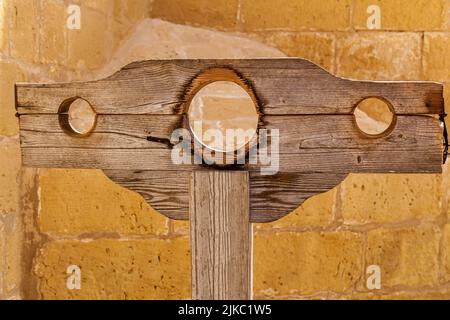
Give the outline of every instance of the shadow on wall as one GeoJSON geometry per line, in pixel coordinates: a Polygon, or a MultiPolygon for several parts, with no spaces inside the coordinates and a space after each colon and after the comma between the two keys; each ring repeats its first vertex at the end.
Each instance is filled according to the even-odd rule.
{"type": "Polygon", "coordinates": [[[207,59],[260,58],[285,57],[286,55],[277,49],[266,45],[257,41],[227,33],[174,24],[157,19],[145,19],[138,24],[133,34],[121,46],[114,54],[110,63],[100,71],[98,78],[103,78],[118,70],[122,67],[132,62],[141,60],[154,59],[207,59]]]}

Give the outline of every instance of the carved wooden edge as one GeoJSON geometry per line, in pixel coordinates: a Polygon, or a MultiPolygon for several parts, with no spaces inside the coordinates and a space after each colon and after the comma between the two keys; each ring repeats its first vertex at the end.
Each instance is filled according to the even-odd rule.
{"type": "Polygon", "coordinates": [[[307,60],[295,59],[191,60],[153,60],[131,63],[109,77],[101,80],[79,83],[51,84],[16,84],[16,102],[18,114],[54,114],[65,99],[76,97],[81,97],[93,105],[96,112],[100,114],[179,114],[186,99],[185,92],[195,78],[210,68],[223,68],[232,70],[241,77],[246,84],[251,87],[258,99],[261,112],[266,115],[273,114],[351,114],[355,105],[362,99],[369,97],[382,97],[390,102],[396,114],[441,114],[443,110],[443,84],[433,82],[384,82],[354,81],[336,77],[307,60]]]}
{"type": "MultiPolygon", "coordinates": [[[[281,173],[274,176],[262,176],[258,173],[250,173],[250,222],[254,223],[271,222],[279,219],[293,211],[309,198],[317,194],[329,191],[345,179],[347,173],[319,173],[291,174],[281,173]]],[[[128,189],[138,193],[157,211],[174,220],[189,220],[189,179],[192,172],[164,171],[139,171],[117,170],[103,170],[106,176],[116,183],[128,189]]]]}

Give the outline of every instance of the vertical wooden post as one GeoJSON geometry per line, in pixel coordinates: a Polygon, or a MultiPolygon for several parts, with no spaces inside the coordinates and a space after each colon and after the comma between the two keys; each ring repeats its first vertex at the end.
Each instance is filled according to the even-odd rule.
{"type": "Polygon", "coordinates": [[[216,300],[227,299],[241,300],[250,299],[251,293],[251,244],[252,238],[251,225],[249,221],[249,179],[248,172],[240,171],[194,171],[191,176],[190,187],[190,210],[191,232],[192,262],[192,299],[216,300]]]}

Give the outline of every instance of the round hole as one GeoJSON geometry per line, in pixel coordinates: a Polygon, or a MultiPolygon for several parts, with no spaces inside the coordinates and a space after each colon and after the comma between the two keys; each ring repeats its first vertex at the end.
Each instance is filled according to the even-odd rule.
{"type": "Polygon", "coordinates": [[[221,152],[233,152],[243,147],[249,143],[256,134],[259,119],[255,103],[251,97],[245,89],[236,83],[229,81],[217,81],[208,84],[201,88],[191,100],[188,111],[189,126],[195,138],[204,146],[210,149],[221,152]]]}
{"type": "Polygon", "coordinates": [[[93,129],[95,125],[96,121],[96,114],[89,102],[81,98],[75,98],[67,101],[63,103],[60,109],[60,121],[63,128],[71,133],[78,135],[86,135],[90,133],[93,129]]]}
{"type": "Polygon", "coordinates": [[[359,129],[365,134],[371,136],[378,136],[382,134],[387,133],[394,123],[395,117],[392,106],[388,102],[384,100],[379,98],[371,97],[372,98],[367,98],[358,103],[354,111],[355,120],[359,129]]]}

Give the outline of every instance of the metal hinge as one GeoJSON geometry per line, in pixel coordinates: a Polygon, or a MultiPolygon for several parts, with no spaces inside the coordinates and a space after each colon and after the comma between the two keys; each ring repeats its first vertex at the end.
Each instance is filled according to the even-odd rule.
{"type": "Polygon", "coordinates": [[[445,164],[448,156],[448,149],[449,145],[448,134],[445,121],[445,117],[448,115],[445,113],[444,113],[440,115],[440,117],[441,125],[443,129],[443,144],[444,148],[443,155],[443,164],[445,164]]]}

